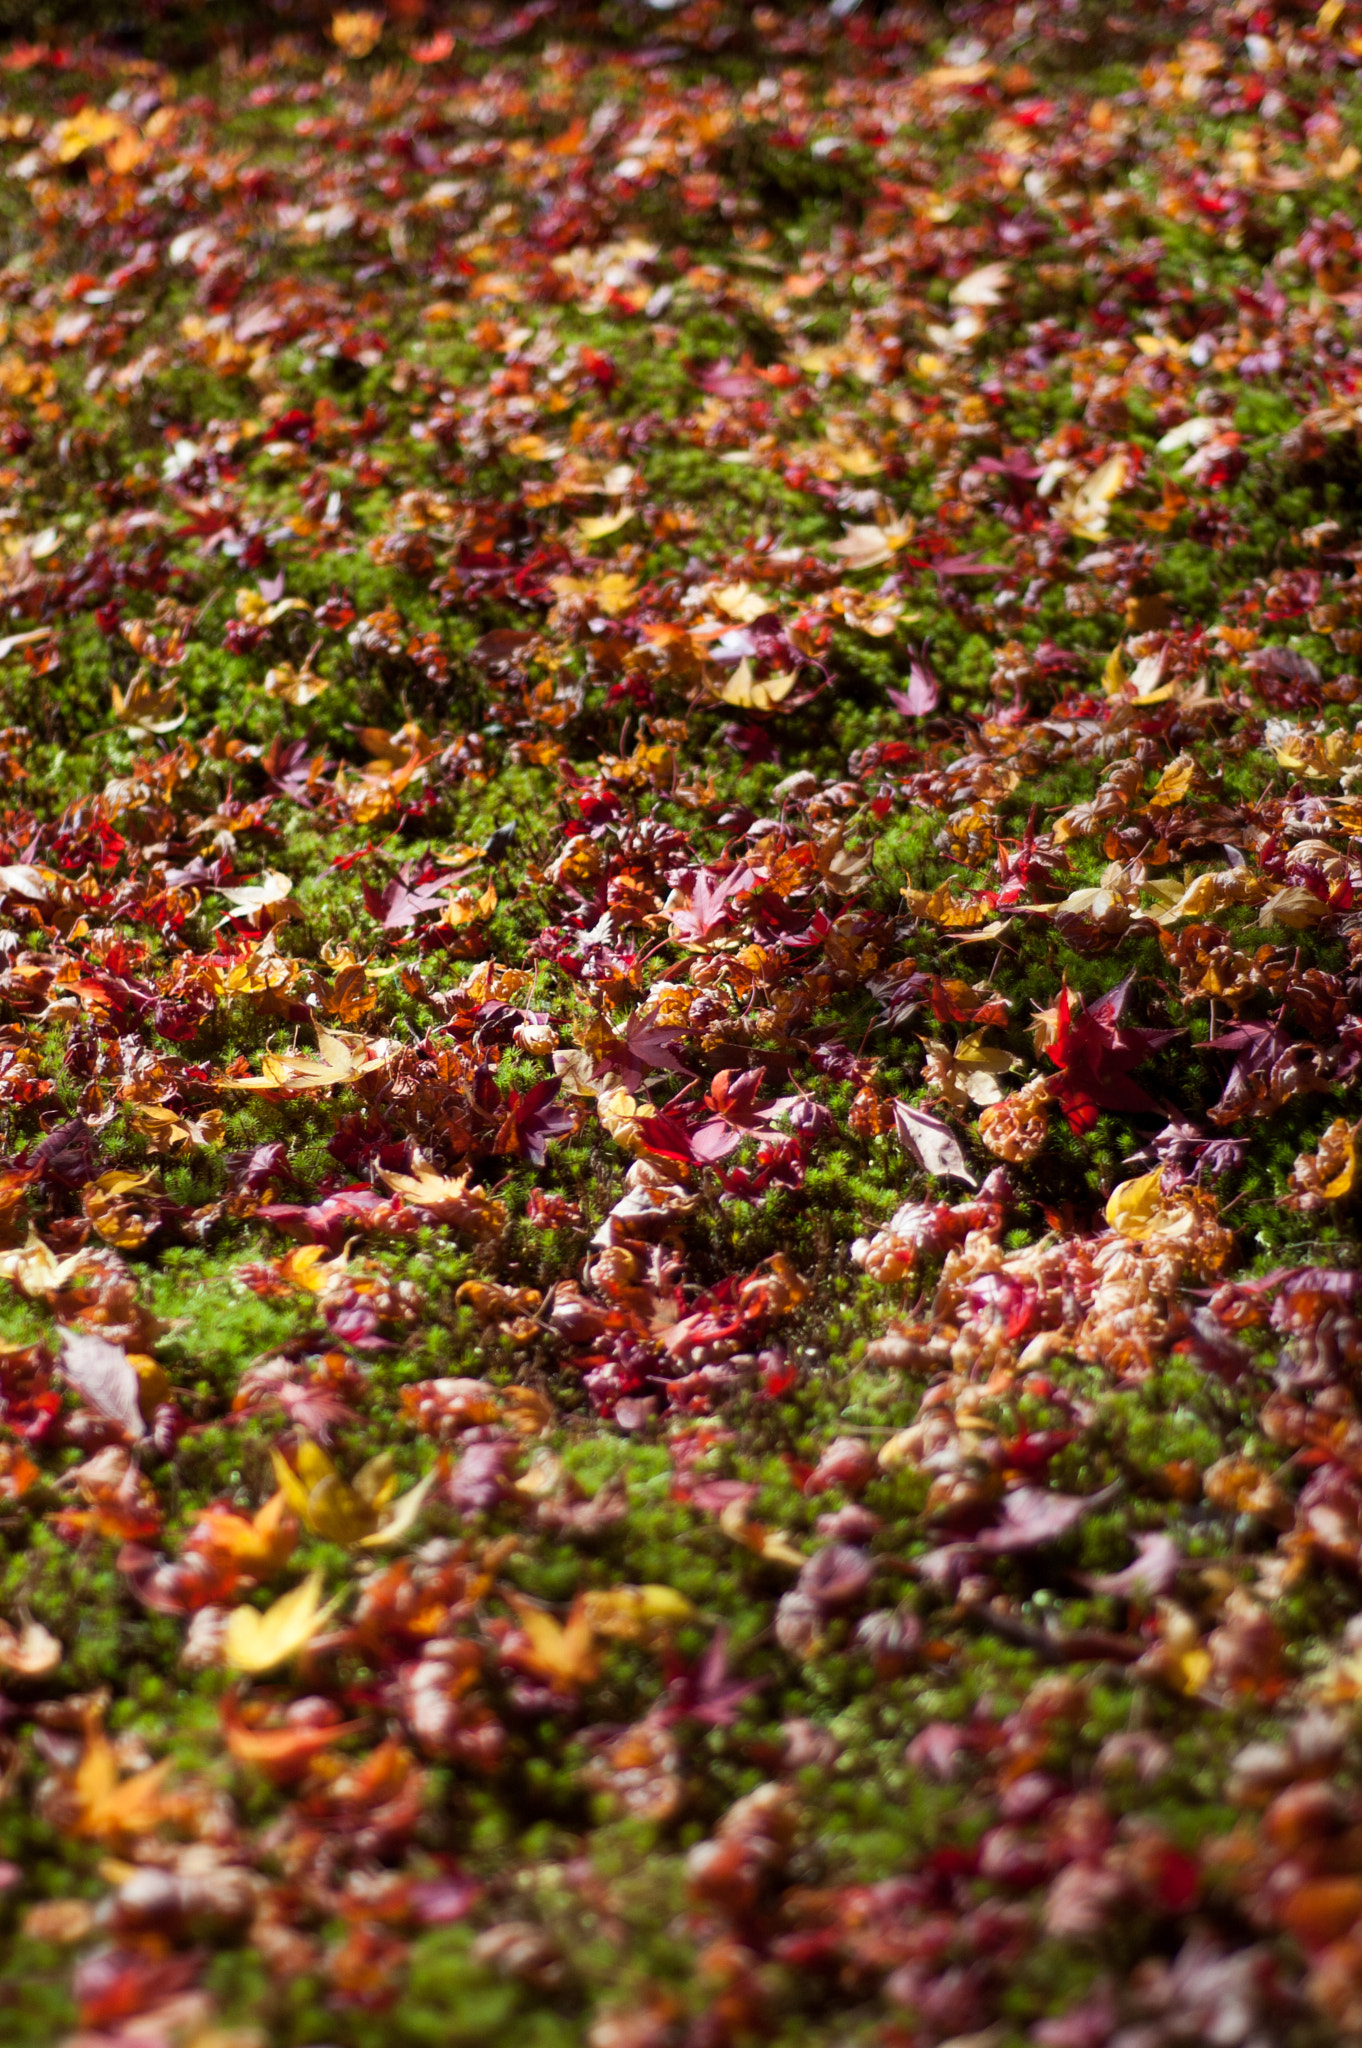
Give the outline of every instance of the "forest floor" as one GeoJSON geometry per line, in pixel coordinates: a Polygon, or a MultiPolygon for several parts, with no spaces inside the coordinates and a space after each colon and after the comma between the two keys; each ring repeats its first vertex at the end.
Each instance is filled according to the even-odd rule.
{"type": "Polygon", "coordinates": [[[1362,2039],[1362,1294],[1358,1234],[1362,1050],[1362,129],[1362,6],[1097,17],[1031,5],[933,14],[536,3],[407,28],[361,9],[178,73],[117,46],[26,43],[0,61],[0,1704],[0,2035],[11,2048],[937,2048],[1261,2048],[1362,2039]]]}

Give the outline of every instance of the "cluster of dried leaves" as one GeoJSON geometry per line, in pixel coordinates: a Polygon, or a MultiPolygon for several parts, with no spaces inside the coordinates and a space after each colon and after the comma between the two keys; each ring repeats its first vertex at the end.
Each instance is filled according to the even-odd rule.
{"type": "Polygon", "coordinates": [[[0,734],[0,1531],[0,1897],[20,1958],[0,1988],[13,2037],[106,2048],[419,2039],[445,1998],[452,2038],[631,2048],[740,2048],[752,2040],[1143,2048],[1362,2037],[1361,1290],[1357,1254],[1362,1013],[1362,547],[1355,514],[1361,278],[1356,8],[1197,10],[1088,84],[1079,14],[733,10],[705,0],[622,24],[536,0],[517,12],[341,11],[326,37],[227,50],[204,91],[112,49],[26,42],[0,58],[8,264],[0,272],[0,682],[11,721],[0,734]]]}

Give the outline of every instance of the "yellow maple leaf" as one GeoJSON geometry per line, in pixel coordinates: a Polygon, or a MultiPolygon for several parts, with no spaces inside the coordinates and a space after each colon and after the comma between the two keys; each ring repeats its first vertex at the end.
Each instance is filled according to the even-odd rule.
{"type": "Polygon", "coordinates": [[[772,709],[787,697],[796,683],[795,671],[780,671],[764,679],[754,677],[749,660],[744,656],[718,694],[722,702],[738,708],[764,711],[772,709]]]}
{"type": "Polygon", "coordinates": [[[139,1197],[154,1195],[155,1179],[153,1174],[139,1174],[112,1168],[88,1184],[82,1194],[82,1208],[99,1235],[118,1250],[135,1250],[145,1243],[157,1227],[157,1217],[139,1205],[139,1197]]]}
{"type": "Polygon", "coordinates": [[[808,1560],[792,1543],[784,1530],[770,1528],[749,1518],[746,1505],[742,1500],[735,1500],[721,1511],[718,1524],[724,1533],[766,1561],[779,1563],[796,1570],[802,1569],[808,1560]]]}
{"type": "Polygon", "coordinates": [[[847,571],[869,570],[889,562],[895,553],[910,542],[915,530],[915,521],[910,516],[902,520],[889,522],[882,526],[874,524],[845,524],[843,537],[831,544],[830,552],[840,557],[847,571]]]}
{"type": "Polygon", "coordinates": [[[1109,506],[1126,485],[1129,467],[1124,453],[1119,452],[1109,457],[1071,492],[1067,493],[1057,509],[1057,518],[1077,537],[1095,541],[1105,537],[1109,506]]]}
{"type": "Polygon", "coordinates": [[[616,1637],[628,1641],[643,1641],[659,1629],[689,1621],[695,1617],[696,1610],[685,1596],[665,1584],[623,1585],[605,1590],[589,1591],[583,1595],[583,1607],[588,1625],[596,1634],[616,1637]]]}
{"type": "Polygon", "coordinates": [[[619,531],[636,516],[636,508],[631,506],[615,512],[581,519],[576,522],[576,531],[583,541],[590,542],[605,538],[619,531]]]}
{"type": "Polygon", "coordinates": [[[322,1572],[313,1570],[299,1585],[283,1596],[262,1613],[248,1606],[237,1607],[229,1618],[224,1640],[225,1661],[250,1675],[266,1672],[285,1662],[307,1646],[339,1603],[339,1595],[324,1604],[321,1600],[322,1572]]]}
{"type": "Polygon", "coordinates": [[[612,571],[601,577],[594,588],[595,601],[601,611],[610,617],[618,617],[627,612],[639,587],[636,579],[618,571],[612,571]]]}
{"type": "Polygon", "coordinates": [[[1155,1225],[1163,1205],[1161,1188],[1163,1168],[1159,1167],[1144,1175],[1120,1185],[1113,1191],[1106,1205],[1105,1216],[1109,1226],[1124,1236],[1141,1238],[1149,1234],[1155,1225]]]}
{"type": "Polygon", "coordinates": [[[574,1688],[591,1683],[598,1674],[599,1664],[592,1647],[592,1629],[582,1595],[574,1601],[565,1624],[561,1624],[549,1613],[518,1594],[510,1594],[509,1598],[529,1645],[524,1661],[552,1683],[574,1688]]]}
{"type": "MultiPolygon", "coordinates": [[[[1355,1130],[1345,1129],[1338,1142],[1346,1154],[1343,1164],[1335,1175],[1322,1189],[1322,1193],[1327,1200],[1339,1200],[1355,1191],[1358,1179],[1358,1157],[1355,1130]]],[[[1333,1129],[1337,1132],[1337,1122],[1333,1129]]]]}
{"type": "Polygon", "coordinates": [[[331,38],[343,55],[352,60],[360,60],[369,55],[377,45],[382,35],[385,17],[382,11],[375,9],[357,9],[336,12],[332,17],[330,25],[331,38]]]}
{"type": "Polygon", "coordinates": [[[26,1242],[20,1247],[0,1253],[0,1278],[8,1279],[23,1294],[34,1299],[64,1288],[84,1263],[84,1255],[80,1252],[59,1260],[38,1235],[30,1222],[26,1242]]]}
{"type": "Polygon", "coordinates": [[[985,923],[992,914],[987,906],[980,904],[962,904],[954,899],[949,882],[942,882],[935,890],[928,892],[905,886],[902,893],[913,915],[937,924],[946,929],[968,930],[985,923]]]}
{"type": "Polygon", "coordinates": [[[59,164],[72,164],[90,150],[104,147],[129,131],[129,124],[119,115],[91,106],[82,109],[74,115],[55,124],[47,140],[47,153],[59,164]]]}
{"type": "Polygon", "coordinates": [[[443,1223],[459,1228],[477,1239],[488,1240],[499,1237],[505,1229],[508,1212],[504,1203],[488,1195],[484,1189],[471,1185],[471,1171],[451,1178],[443,1177],[422,1161],[410,1175],[382,1170],[379,1176],[391,1192],[443,1223]]]}
{"type": "Polygon", "coordinates": [[[347,1084],[384,1064],[358,1034],[339,1034],[317,1024],[318,1055],[267,1053],[263,1058],[261,1075],[220,1081],[218,1087],[238,1091],[260,1091],[281,1088],[294,1092],[313,1092],[347,1084]]]}
{"type": "Polygon", "coordinates": [[[129,1106],[127,1114],[130,1127],[159,1155],[188,1150],[195,1146],[217,1146],[225,1143],[225,1122],[221,1110],[208,1111],[203,1117],[186,1119],[160,1104],[136,1103],[129,1106]]]}
{"type": "Polygon", "coordinates": [[[381,1548],[397,1542],[410,1532],[438,1475],[437,1467],[400,1497],[395,1497],[399,1481],[390,1454],[382,1453],[364,1463],[350,1483],[344,1480],[327,1454],[317,1444],[305,1439],[299,1446],[296,1469],[276,1450],[271,1453],[276,1479],[290,1507],[313,1533],[351,1547],[381,1548]]]}
{"type": "Polygon", "coordinates": [[[1167,808],[1179,803],[1191,787],[1198,771],[1198,764],[1194,756],[1182,752],[1164,770],[1149,800],[1149,809],[1167,808]]]}
{"type": "Polygon", "coordinates": [[[710,597],[714,608],[738,624],[750,624],[771,609],[770,597],[742,580],[714,589],[710,597]]]}
{"type": "Polygon", "coordinates": [[[162,1817],[163,1802],[162,1787],[174,1761],[169,1758],[120,1782],[115,1752],[102,1728],[95,1726],[91,1731],[75,1775],[73,1788],[78,1808],[74,1831],[107,1844],[128,1837],[141,1837],[151,1832],[162,1817]]]}
{"type": "Polygon", "coordinates": [[[43,1677],[57,1669],[63,1658],[63,1649],[59,1640],[39,1622],[27,1616],[21,1628],[16,1630],[8,1621],[0,1620],[0,1669],[24,1678],[43,1677]]]}
{"type": "Polygon", "coordinates": [[[111,701],[115,722],[135,736],[139,733],[163,734],[177,729],[189,715],[184,707],[179,707],[174,682],[158,687],[144,673],[138,672],[125,694],[116,684],[111,687],[111,701]]]}
{"type": "Polygon", "coordinates": [[[285,1490],[279,1489],[249,1518],[227,1507],[211,1506],[201,1515],[195,1529],[195,1546],[227,1556],[233,1564],[257,1578],[269,1577],[286,1562],[296,1544],[298,1531],[285,1490]]]}

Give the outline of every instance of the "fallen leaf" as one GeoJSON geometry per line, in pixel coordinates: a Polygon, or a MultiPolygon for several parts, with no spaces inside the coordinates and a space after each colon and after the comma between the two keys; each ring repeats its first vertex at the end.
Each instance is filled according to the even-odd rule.
{"type": "Polygon", "coordinates": [[[958,1179],[972,1186],[977,1184],[978,1177],[969,1166],[958,1139],[947,1123],[896,1098],[893,1103],[895,1129],[902,1145],[927,1172],[942,1178],[958,1179]]]}
{"type": "Polygon", "coordinates": [[[72,1329],[62,1329],[60,1368],[63,1376],[98,1413],[117,1423],[135,1442],[147,1433],[140,1404],[140,1378],[124,1349],[96,1335],[72,1329]]]}
{"type": "Polygon", "coordinates": [[[224,1640],[225,1662],[249,1674],[261,1674],[276,1668],[303,1650],[319,1632],[340,1601],[339,1595],[324,1603],[322,1599],[322,1572],[314,1571],[262,1613],[248,1606],[235,1607],[229,1619],[224,1640]]]}

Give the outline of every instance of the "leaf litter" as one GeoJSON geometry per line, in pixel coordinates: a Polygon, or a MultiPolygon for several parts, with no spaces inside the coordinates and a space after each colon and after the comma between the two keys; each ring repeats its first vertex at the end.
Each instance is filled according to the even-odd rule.
{"type": "Polygon", "coordinates": [[[531,5],[407,5],[228,24],[212,48],[48,32],[0,52],[7,260],[0,276],[0,1906],[5,2040],[125,2048],[534,2040],[550,2048],[1319,2043],[1362,2038],[1362,1427],[1357,1084],[1362,1075],[1361,651],[1357,8],[1071,10],[531,5]]]}

